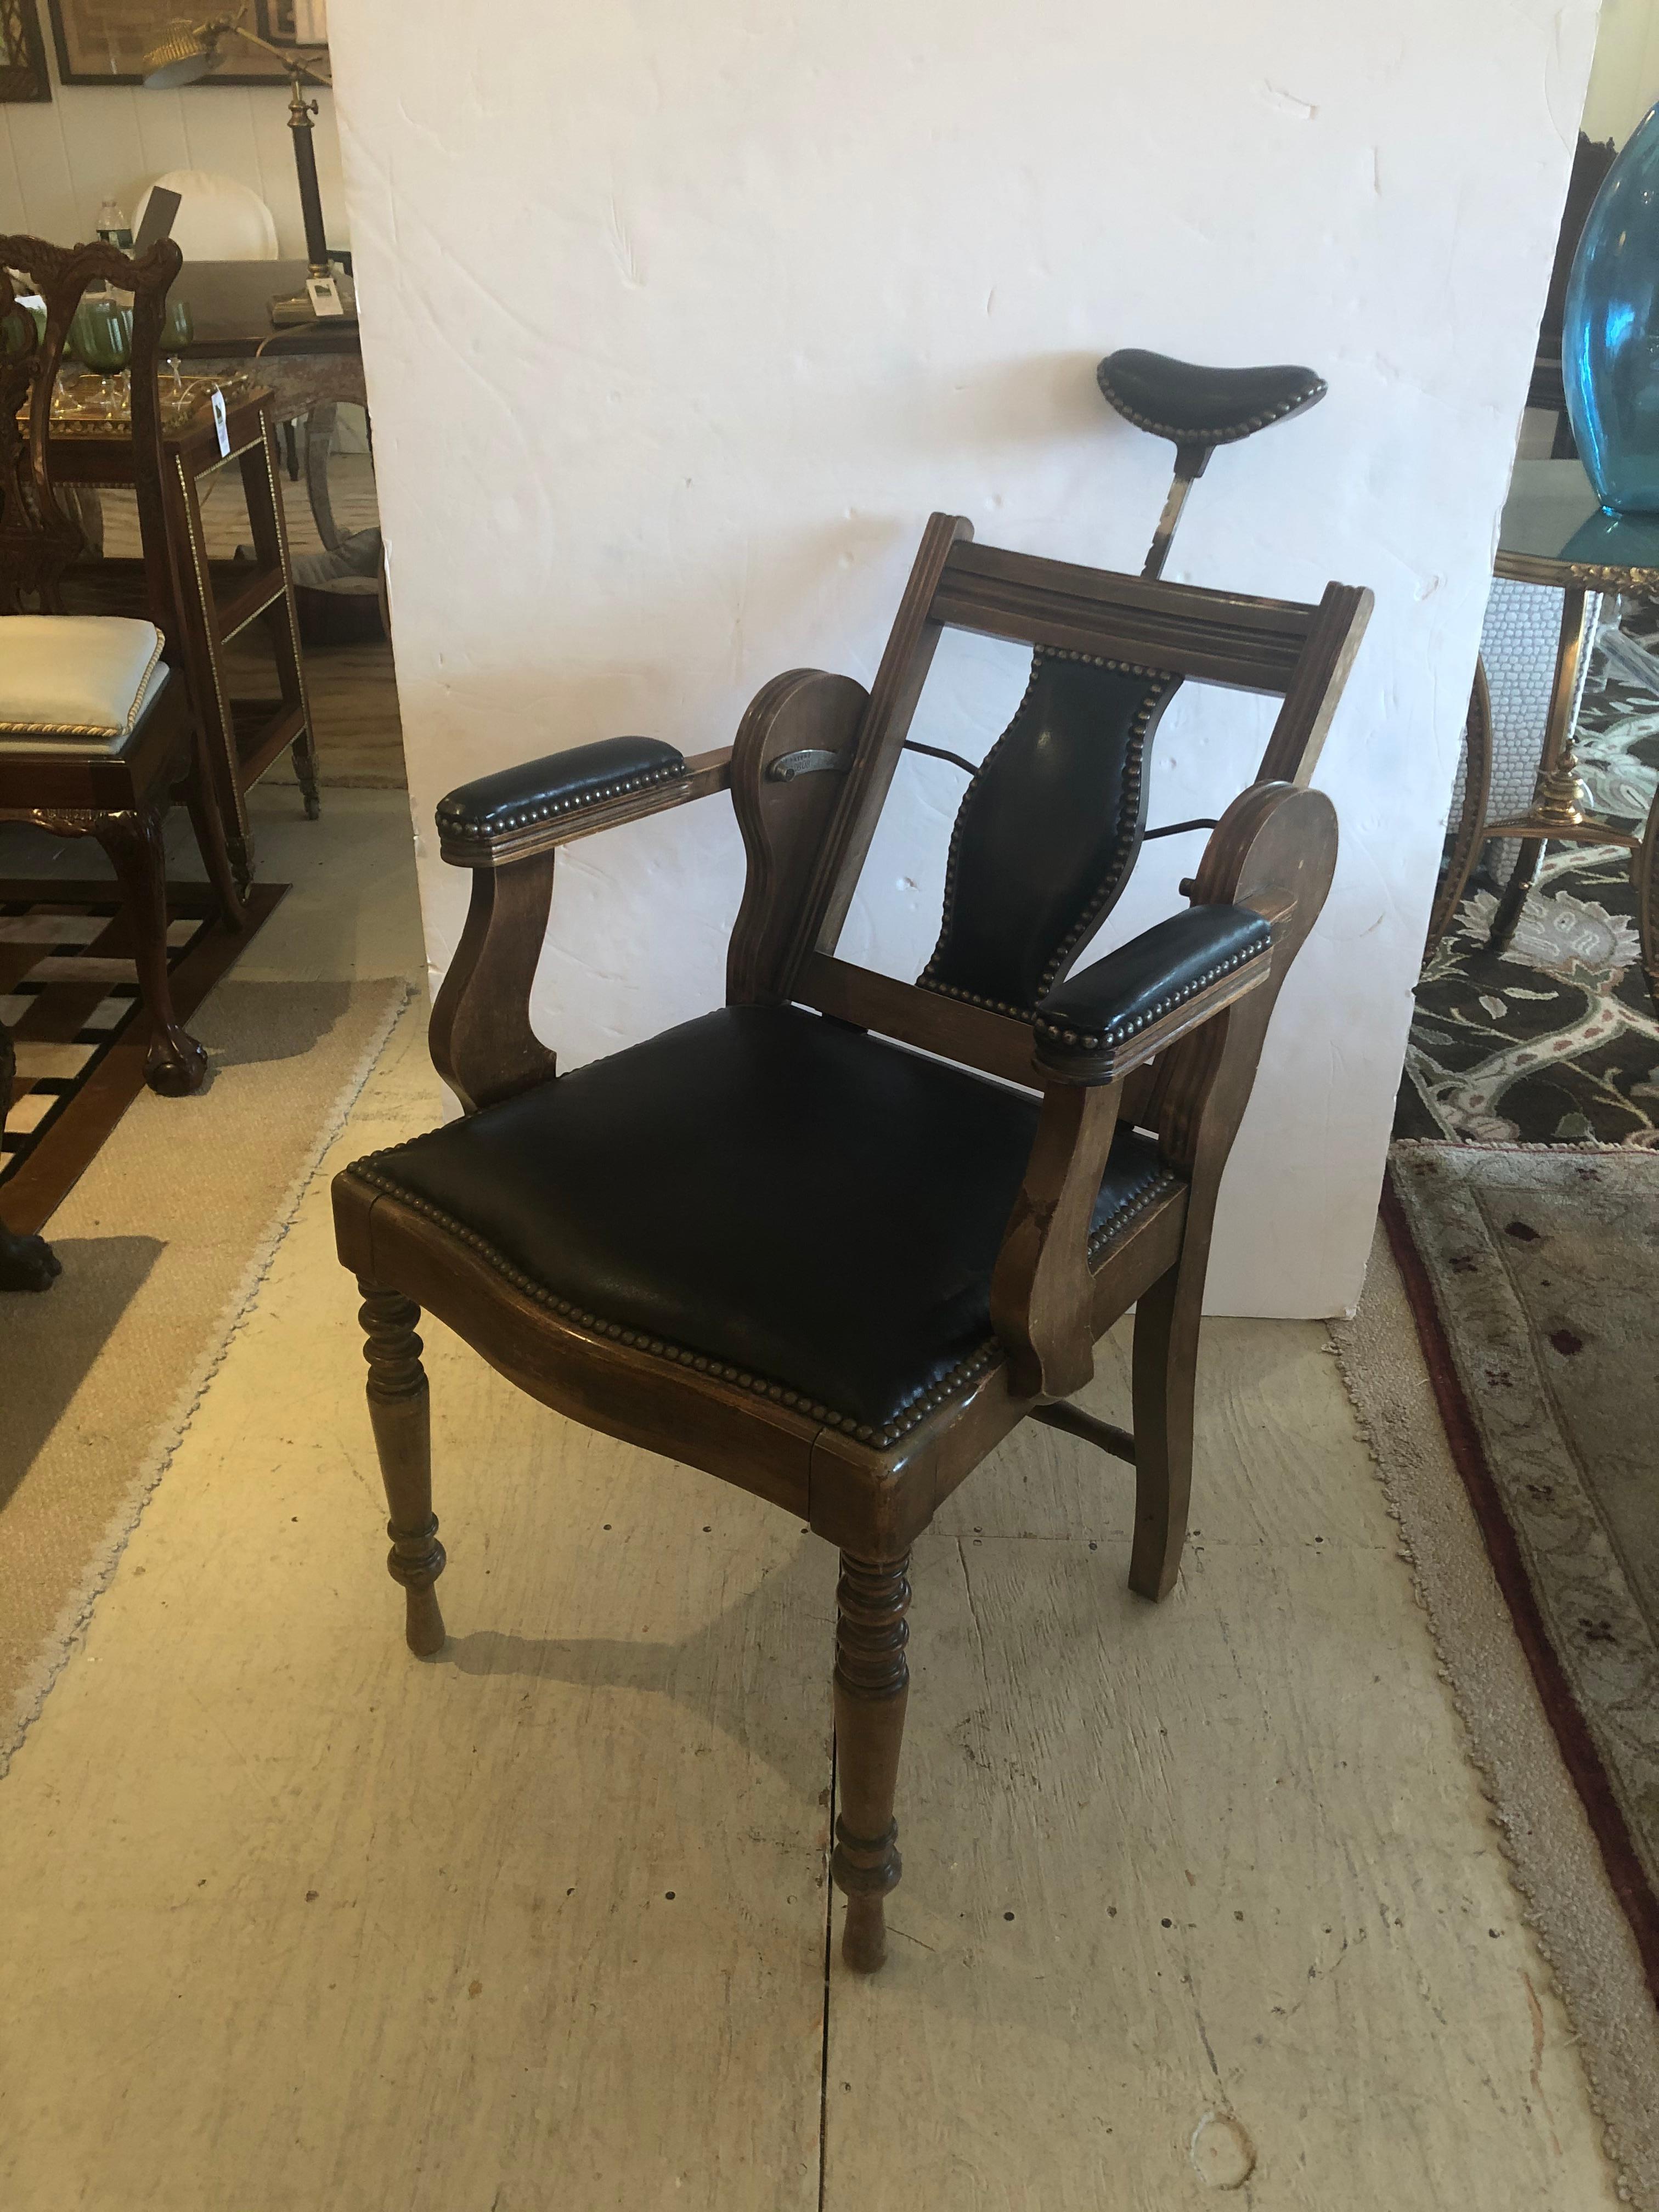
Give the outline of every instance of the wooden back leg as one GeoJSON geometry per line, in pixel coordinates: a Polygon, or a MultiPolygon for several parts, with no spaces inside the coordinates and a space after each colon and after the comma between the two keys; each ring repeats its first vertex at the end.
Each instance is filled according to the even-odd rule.
{"type": "Polygon", "coordinates": [[[1252,907],[1273,922],[1275,945],[1270,981],[1176,1045],[1167,1081],[1160,1082],[1159,1145],[1165,1160],[1191,1178],[1181,1258],[1138,1303],[1132,1352],[1137,1510],[1129,1582],[1135,1593],[1158,1602],[1174,1587],[1184,1545],[1191,1489],[1197,1351],[1212,1232],[1221,1176],[1249,1098],[1273,1008],[1289,969],[1322,910],[1336,864],[1337,831],[1334,811],[1322,793],[1279,783],[1254,786],[1234,801],[1210,841],[1194,890],[1194,903],[1224,902],[1252,907]]]}
{"type": "Polygon", "coordinates": [[[441,1649],[447,1633],[434,1587],[447,1562],[431,1506],[429,1391],[420,1357],[422,1344],[415,1328],[422,1310],[410,1299],[360,1278],[368,1406],[388,1506],[389,1574],[406,1592],[406,1641],[416,1656],[429,1656],[441,1649]]]}
{"type": "Polygon", "coordinates": [[[223,829],[205,769],[198,759],[193,758],[184,793],[197,842],[226,924],[240,933],[248,925],[248,910],[232,868],[223,829]]]}
{"type": "Polygon", "coordinates": [[[146,1083],[161,1096],[185,1096],[199,1089],[208,1071],[205,1050],[177,1020],[173,1003],[167,958],[165,863],[160,817],[154,808],[144,805],[130,811],[99,817],[94,832],[115,868],[131,932],[140,990],[150,1018],[152,1035],[146,1058],[146,1083]]]}
{"type": "Polygon", "coordinates": [[[1168,1271],[1137,1304],[1132,1358],[1133,1418],[1136,1458],[1136,1500],[1129,1587],[1154,1603],[1167,1596],[1176,1580],[1187,1530],[1192,1476],[1196,1358],[1206,1268],[1189,1261],[1168,1271]]]}
{"type": "Polygon", "coordinates": [[[842,1948],[845,1963],[855,1972],[874,1972],[887,1955],[884,1900],[902,1875],[894,1803],[908,1685],[906,1613],[909,1601],[908,1554],[896,1562],[866,1563],[843,1553],[837,1595],[838,1613],[834,1686],[838,1813],[830,1871],[848,1900],[842,1948]]]}

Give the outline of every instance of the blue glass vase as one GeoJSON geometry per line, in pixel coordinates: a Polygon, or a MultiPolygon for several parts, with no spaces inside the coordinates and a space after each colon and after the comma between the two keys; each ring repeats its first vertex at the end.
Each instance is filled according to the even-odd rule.
{"type": "Polygon", "coordinates": [[[1659,514],[1659,105],[1654,106],[1618,156],[1590,210],[1574,260],[1566,295],[1563,348],[1563,379],[1568,413],[1582,459],[1603,507],[1609,513],[1659,514]]]}

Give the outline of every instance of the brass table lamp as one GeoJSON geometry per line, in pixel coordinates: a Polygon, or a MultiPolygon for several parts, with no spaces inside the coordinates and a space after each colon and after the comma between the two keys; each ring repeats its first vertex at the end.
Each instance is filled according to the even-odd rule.
{"type": "MultiPolygon", "coordinates": [[[[319,103],[306,97],[306,83],[329,84],[324,51],[307,55],[287,52],[243,27],[241,14],[212,18],[193,26],[179,24],[143,57],[143,84],[149,88],[175,88],[199,82],[222,64],[223,41],[234,35],[274,55],[284,66],[292,88],[289,114],[306,239],[309,280],[337,282],[344,313],[356,313],[350,278],[336,275],[329,262],[313,142],[313,122],[319,103]]],[[[278,326],[312,320],[317,312],[308,291],[270,301],[272,324],[278,326]]]]}

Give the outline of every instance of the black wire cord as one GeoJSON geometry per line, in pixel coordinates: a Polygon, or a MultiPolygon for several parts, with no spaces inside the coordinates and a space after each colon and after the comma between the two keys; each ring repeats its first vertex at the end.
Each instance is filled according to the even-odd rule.
{"type": "MultiPolygon", "coordinates": [[[[903,740],[902,749],[945,761],[957,767],[971,776],[978,773],[976,766],[958,754],[914,740],[903,740]]],[[[1143,842],[1219,826],[1214,818],[1200,817],[1147,830],[1143,833],[1143,842]]]]}

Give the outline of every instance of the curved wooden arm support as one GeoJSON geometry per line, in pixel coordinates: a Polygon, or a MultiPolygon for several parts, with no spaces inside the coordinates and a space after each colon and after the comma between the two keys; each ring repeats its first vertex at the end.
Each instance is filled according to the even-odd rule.
{"type": "Polygon", "coordinates": [[[476,868],[466,926],[433,1006],[428,1042],[434,1066],[469,1114],[555,1076],[556,1056],[535,1036],[529,1020],[529,998],[548,923],[556,854],[550,851],[509,866],[476,868]]]}
{"type": "Polygon", "coordinates": [[[1334,809],[1325,794],[1284,781],[1254,785],[1234,799],[1209,841],[1193,890],[1193,904],[1229,904],[1254,908],[1274,933],[1270,971],[1263,988],[1180,1042],[1161,1067],[1153,1113],[1164,1160],[1194,1182],[1188,1235],[1197,1224],[1206,1239],[1223,1168],[1247,1106],[1273,1008],[1293,961],[1322,911],[1335,867],[1339,836],[1334,809]]]}
{"type": "Polygon", "coordinates": [[[1221,1175],[1248,1103],[1277,992],[1324,903],[1337,856],[1335,811],[1323,794],[1282,783],[1254,786],[1234,801],[1209,841],[1194,888],[1194,905],[1249,909],[1272,930],[1271,945],[1133,1032],[1114,1054],[1100,1047],[1075,1072],[1036,1066],[1048,1080],[1033,1148],[993,1274],[990,1315],[1019,1395],[1068,1398],[1091,1379],[1094,1333],[1088,1231],[1124,1097],[1124,1076],[1163,1052],[1152,1113],[1164,1163],[1190,1183],[1182,1241],[1182,1272],[1193,1262],[1201,1285],[1221,1175]]]}
{"type": "Polygon", "coordinates": [[[1045,1092],[1034,1144],[992,1275],[990,1310],[993,1329],[1006,1346],[1015,1392],[1021,1396],[1068,1397],[1088,1383],[1093,1373],[1089,1227],[1117,1123],[1122,1085],[1057,1084],[1045,1092]]]}
{"type": "Polygon", "coordinates": [[[535,1035],[528,1018],[530,994],[546,933],[558,847],[585,835],[678,805],[727,787],[732,750],[723,749],[690,758],[678,779],[597,799],[564,813],[495,835],[473,833],[463,851],[443,841],[444,858],[472,869],[471,900],[463,935],[434,1004],[428,1046],[434,1065],[469,1114],[553,1078],[556,1057],[535,1035]]]}

